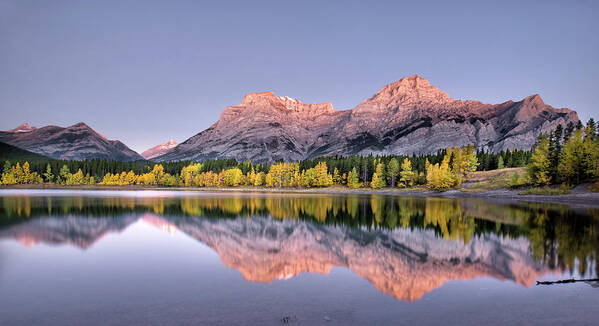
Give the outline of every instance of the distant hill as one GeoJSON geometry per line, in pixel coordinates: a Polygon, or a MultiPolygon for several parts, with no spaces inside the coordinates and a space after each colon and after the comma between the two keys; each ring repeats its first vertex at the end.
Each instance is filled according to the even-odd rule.
{"type": "Polygon", "coordinates": [[[0,131],[0,141],[10,144],[29,151],[56,159],[67,160],[86,160],[97,159],[123,161],[130,161],[145,160],[139,154],[129,148],[121,142],[117,140],[110,140],[105,137],[84,123],[79,123],[65,128],[56,126],[48,126],[37,128],[24,124],[10,131],[0,131]]]}
{"type": "Polygon", "coordinates": [[[11,161],[19,160],[36,161],[40,161],[51,160],[48,157],[25,150],[9,144],[3,143],[5,142],[0,142],[0,161],[10,160],[11,161]]]}
{"type": "Polygon", "coordinates": [[[174,140],[169,140],[169,141],[159,144],[141,153],[141,156],[148,160],[157,157],[166,153],[167,152],[171,149],[177,146],[177,142],[174,140]]]}

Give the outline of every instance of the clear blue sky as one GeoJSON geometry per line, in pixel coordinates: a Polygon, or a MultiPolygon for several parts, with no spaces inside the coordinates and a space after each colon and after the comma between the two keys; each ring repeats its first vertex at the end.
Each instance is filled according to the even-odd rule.
{"type": "Polygon", "coordinates": [[[82,120],[111,139],[119,139],[138,152],[169,139],[182,141],[212,125],[226,106],[240,104],[244,93],[269,90],[308,102],[331,101],[337,109],[350,109],[388,83],[413,74],[419,74],[453,97],[495,103],[539,93],[548,105],[576,109],[583,120],[599,115],[599,1],[271,1],[56,1],[0,0],[0,130],[10,129],[25,121],[38,127],[50,124],[67,126],[82,120]]]}

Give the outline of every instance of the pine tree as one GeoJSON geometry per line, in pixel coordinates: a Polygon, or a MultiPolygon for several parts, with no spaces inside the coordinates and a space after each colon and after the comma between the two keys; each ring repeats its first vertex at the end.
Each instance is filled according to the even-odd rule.
{"type": "Polygon", "coordinates": [[[565,131],[564,138],[563,142],[565,143],[568,139],[570,139],[574,131],[575,127],[574,123],[571,120],[567,125],[565,131]]]}
{"type": "Polygon", "coordinates": [[[319,162],[316,167],[316,185],[321,187],[326,186],[328,186],[332,184],[332,178],[333,177],[328,174],[328,170],[326,162],[319,162]]]}
{"type": "Polygon", "coordinates": [[[582,135],[582,130],[575,130],[570,138],[565,142],[563,149],[558,168],[560,175],[564,177],[565,181],[569,184],[577,184],[581,181],[584,171],[584,147],[582,135]]]}
{"type": "Polygon", "coordinates": [[[24,175],[23,170],[20,164],[19,165],[18,161],[14,168],[14,174],[16,179],[16,183],[20,183],[18,184],[24,183],[25,176],[24,175]]]}
{"type": "Polygon", "coordinates": [[[504,167],[504,161],[502,156],[499,156],[498,159],[498,165],[497,169],[503,169],[504,167]]]}
{"type": "Polygon", "coordinates": [[[54,179],[54,176],[52,172],[51,165],[48,163],[46,167],[46,172],[43,174],[45,178],[48,183],[52,183],[54,179]]]}
{"type": "Polygon", "coordinates": [[[591,140],[595,140],[597,135],[597,127],[594,118],[590,118],[587,123],[585,130],[585,139],[589,136],[591,140]]]}
{"type": "Polygon", "coordinates": [[[400,176],[400,180],[404,183],[405,187],[411,186],[413,184],[414,176],[415,178],[415,173],[412,169],[412,165],[410,160],[406,157],[402,163],[401,168],[400,176]]]}
{"type": "Polygon", "coordinates": [[[347,181],[347,185],[350,189],[354,189],[359,188],[360,184],[359,185],[359,180],[358,173],[356,167],[353,167],[351,171],[349,173],[348,171],[347,181]]]}
{"type": "Polygon", "coordinates": [[[67,165],[63,165],[59,173],[61,179],[61,183],[65,185],[70,178],[71,174],[69,169],[67,165]]]}
{"type": "Polygon", "coordinates": [[[549,174],[551,178],[552,182],[556,183],[559,182],[559,176],[558,169],[560,154],[561,156],[563,137],[563,129],[561,123],[556,128],[552,134],[554,137],[550,137],[549,150],[550,151],[549,156],[550,161],[549,174]]]}
{"type": "Polygon", "coordinates": [[[528,175],[535,185],[547,185],[551,182],[551,177],[549,173],[550,162],[549,157],[549,142],[548,138],[546,134],[539,135],[539,140],[535,146],[531,159],[531,161],[527,168],[528,175]]]}
{"type": "Polygon", "coordinates": [[[383,164],[379,162],[376,166],[375,172],[372,177],[372,180],[370,184],[372,189],[378,189],[384,187],[386,184],[384,180],[383,171],[383,164]]]}
{"type": "Polygon", "coordinates": [[[337,184],[341,184],[342,182],[341,176],[339,171],[338,168],[335,167],[334,169],[333,178],[333,183],[337,184]]]}
{"type": "Polygon", "coordinates": [[[390,180],[391,184],[391,187],[395,187],[395,184],[396,178],[400,170],[399,164],[396,158],[394,156],[389,162],[387,166],[387,175],[390,180]]]}
{"type": "Polygon", "coordinates": [[[475,149],[474,149],[474,145],[470,144],[466,146],[466,153],[465,157],[466,167],[466,176],[471,172],[472,172],[476,171],[479,164],[475,149]]]}
{"type": "Polygon", "coordinates": [[[5,162],[2,175],[0,182],[2,184],[7,185],[16,184],[17,182],[17,178],[15,174],[16,169],[12,166],[11,165],[9,161],[5,161],[5,162]]]}
{"type": "Polygon", "coordinates": [[[583,171],[584,179],[594,179],[599,178],[599,139],[596,135],[596,128],[595,124],[594,119],[590,118],[585,129],[585,133],[583,143],[583,171]]]}
{"type": "Polygon", "coordinates": [[[10,161],[7,160],[4,162],[3,173],[7,173],[11,172],[12,168],[10,161]]]}
{"type": "Polygon", "coordinates": [[[31,178],[31,174],[30,167],[29,163],[27,161],[23,163],[22,171],[23,169],[23,176],[21,182],[22,183],[30,183],[32,182],[31,178]]]}

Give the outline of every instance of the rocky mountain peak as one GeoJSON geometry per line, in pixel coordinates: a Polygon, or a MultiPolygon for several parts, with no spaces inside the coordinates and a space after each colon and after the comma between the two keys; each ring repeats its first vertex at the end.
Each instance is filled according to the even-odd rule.
{"type": "Polygon", "coordinates": [[[447,147],[473,144],[477,149],[496,152],[508,149],[530,149],[541,132],[546,132],[561,124],[579,121],[576,112],[566,109],[557,109],[545,104],[539,95],[533,95],[517,102],[510,101],[494,105],[472,100],[465,101],[454,99],[418,75],[413,75],[389,84],[351,110],[339,111],[334,109],[331,103],[307,104],[291,97],[277,96],[273,92],[252,93],[245,96],[242,104],[228,107],[222,112],[220,120],[211,127],[191,138],[157,159],[161,161],[178,160],[201,160],[233,157],[240,160],[250,159],[254,161],[295,160],[308,159],[324,155],[395,155],[430,154],[447,147]]]}
{"type": "Polygon", "coordinates": [[[75,131],[77,132],[82,131],[87,131],[91,133],[95,134],[99,136],[103,139],[108,141],[108,138],[98,132],[85,123],[83,122],[79,122],[67,128],[66,129],[66,130],[75,131]]]}
{"type": "Polygon", "coordinates": [[[271,101],[276,101],[280,100],[273,92],[269,91],[264,91],[266,92],[260,92],[250,93],[246,94],[243,98],[242,104],[240,105],[249,105],[271,101]]]}
{"type": "Polygon", "coordinates": [[[539,94],[533,94],[523,99],[523,102],[528,104],[529,103],[531,104],[546,105],[539,94]]]}
{"type": "Polygon", "coordinates": [[[78,122],[80,123],[77,123],[67,128],[71,128],[86,129],[91,129],[88,125],[83,122],[78,122]]]}
{"type": "Polygon", "coordinates": [[[25,122],[25,123],[22,124],[13,129],[9,130],[6,131],[8,132],[28,132],[37,129],[36,127],[32,126],[25,122]]]}
{"type": "Polygon", "coordinates": [[[162,143],[150,148],[140,154],[140,155],[146,159],[151,159],[155,157],[159,156],[165,153],[171,149],[177,146],[179,144],[174,140],[169,140],[169,141],[162,143]]]}
{"type": "Polygon", "coordinates": [[[398,100],[403,101],[408,100],[422,100],[426,99],[431,100],[437,99],[438,100],[446,100],[450,98],[448,94],[438,89],[437,87],[431,86],[428,80],[417,75],[403,78],[384,87],[371,98],[371,100],[387,101],[392,100],[398,100]]]}
{"type": "Polygon", "coordinates": [[[278,96],[269,90],[264,92],[250,93],[245,95],[241,104],[237,106],[228,107],[226,111],[238,111],[239,107],[265,110],[276,109],[281,109],[285,111],[294,111],[301,112],[303,111],[317,113],[332,113],[336,112],[331,102],[310,104],[306,104],[295,98],[287,96],[278,96]]]}
{"type": "Polygon", "coordinates": [[[402,78],[398,81],[391,84],[396,84],[401,85],[405,87],[412,88],[424,88],[429,87],[431,86],[428,80],[418,75],[413,75],[411,76],[402,78]]]}

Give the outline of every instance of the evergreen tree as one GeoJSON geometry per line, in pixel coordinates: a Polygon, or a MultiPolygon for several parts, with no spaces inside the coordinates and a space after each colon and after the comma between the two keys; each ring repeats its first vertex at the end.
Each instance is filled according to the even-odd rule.
{"type": "Polygon", "coordinates": [[[588,137],[592,138],[591,139],[591,140],[595,140],[597,135],[597,127],[594,118],[590,118],[587,123],[585,130],[585,138],[588,137]]]}
{"type": "Polygon", "coordinates": [[[498,165],[497,169],[503,169],[504,167],[504,161],[502,156],[499,156],[498,159],[498,165]]]}
{"type": "Polygon", "coordinates": [[[415,178],[415,173],[412,169],[412,165],[410,160],[406,157],[402,163],[401,168],[400,176],[400,180],[404,183],[405,187],[411,186],[413,184],[414,176],[415,178]]]}
{"type": "Polygon", "coordinates": [[[551,180],[549,173],[550,160],[549,159],[549,142],[548,138],[546,134],[539,135],[539,140],[535,146],[533,152],[530,163],[527,168],[528,175],[535,185],[548,185],[551,180]]]}
{"type": "Polygon", "coordinates": [[[65,163],[60,170],[59,174],[61,181],[62,184],[66,184],[69,179],[71,175],[71,173],[67,165],[65,163]]]}
{"type": "Polygon", "coordinates": [[[342,184],[342,178],[339,171],[337,167],[334,168],[333,179],[333,183],[336,184],[342,184]]]}
{"type": "Polygon", "coordinates": [[[16,183],[20,183],[18,184],[24,183],[25,176],[24,175],[23,170],[19,162],[18,161],[16,165],[14,168],[14,174],[16,179],[16,183]]]}
{"type": "Polygon", "coordinates": [[[565,143],[563,147],[558,168],[560,174],[569,185],[580,183],[584,172],[584,147],[582,135],[582,130],[575,130],[570,138],[565,143]]]}
{"type": "Polygon", "coordinates": [[[583,171],[584,179],[590,180],[599,178],[599,139],[596,135],[596,128],[594,120],[591,118],[587,124],[585,130],[585,134],[583,142],[583,171]]]}
{"type": "Polygon", "coordinates": [[[379,162],[376,166],[375,172],[372,177],[372,180],[370,184],[372,189],[378,189],[384,187],[386,184],[384,180],[383,171],[383,164],[379,162]]]}
{"type": "Polygon", "coordinates": [[[395,181],[400,169],[399,164],[396,158],[394,156],[389,162],[387,166],[387,175],[390,180],[391,186],[391,187],[395,187],[395,181]]]}
{"type": "Polygon", "coordinates": [[[575,127],[574,123],[571,120],[567,125],[565,131],[564,138],[563,142],[565,143],[568,139],[570,139],[574,131],[575,127]]]}
{"type": "Polygon", "coordinates": [[[347,182],[347,186],[351,189],[355,189],[360,187],[358,173],[356,167],[353,167],[351,171],[349,173],[348,171],[347,182]]]}
{"type": "Polygon", "coordinates": [[[558,170],[559,160],[561,153],[562,149],[562,145],[563,129],[560,123],[556,128],[552,134],[553,137],[550,137],[549,152],[550,150],[549,157],[550,161],[549,174],[553,182],[559,182],[559,175],[558,170]]]}
{"type": "Polygon", "coordinates": [[[46,180],[46,182],[51,183],[53,182],[54,178],[54,176],[52,172],[51,165],[48,163],[46,167],[46,172],[43,174],[46,180]]]}

